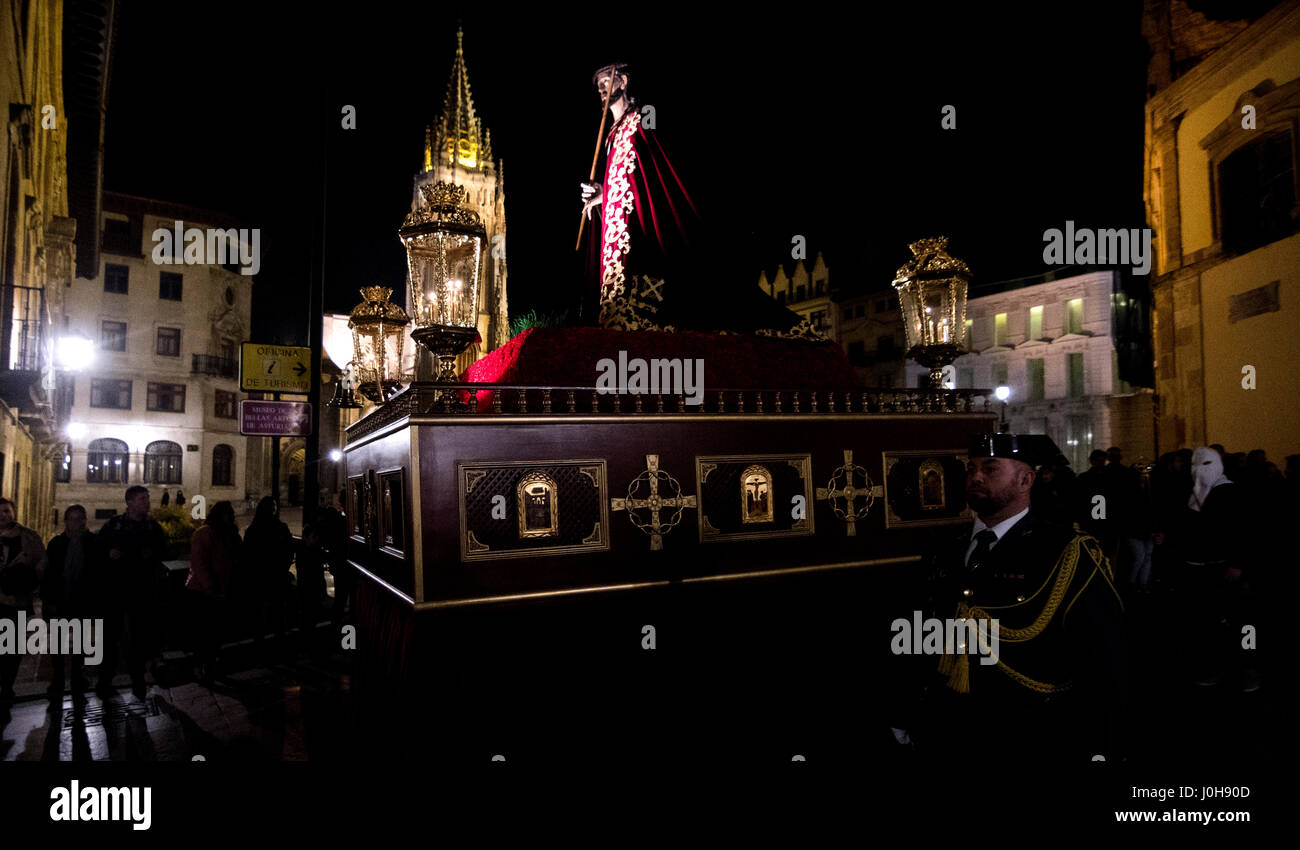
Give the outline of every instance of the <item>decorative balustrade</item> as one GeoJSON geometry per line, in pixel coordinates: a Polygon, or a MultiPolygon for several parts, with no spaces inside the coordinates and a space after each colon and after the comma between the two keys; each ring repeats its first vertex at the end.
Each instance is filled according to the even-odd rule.
{"type": "Polygon", "coordinates": [[[590,387],[518,385],[475,383],[415,383],[347,429],[353,440],[411,415],[441,415],[485,418],[522,415],[560,418],[577,415],[648,417],[667,415],[779,416],[870,415],[938,415],[962,413],[990,413],[993,391],[977,389],[870,389],[854,388],[838,390],[781,389],[708,389],[701,394],[701,404],[692,404],[684,394],[668,392],[616,394],[590,387]]]}

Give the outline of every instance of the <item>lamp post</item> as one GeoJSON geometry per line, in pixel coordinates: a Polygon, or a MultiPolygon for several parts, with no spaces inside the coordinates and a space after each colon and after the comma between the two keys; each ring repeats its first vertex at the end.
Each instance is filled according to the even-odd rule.
{"type": "Polygon", "coordinates": [[[942,368],[963,352],[958,343],[964,331],[965,310],[970,274],[968,265],[946,253],[947,236],[917,240],[909,246],[914,256],[898,270],[893,285],[898,293],[909,350],[906,355],[930,369],[930,388],[940,389],[943,382],[942,368]]]}
{"type": "Polygon", "coordinates": [[[389,301],[393,290],[379,285],[361,289],[363,301],[350,312],[348,326],[352,333],[358,389],[365,397],[378,404],[382,404],[404,384],[410,382],[411,376],[401,375],[402,350],[404,346],[404,328],[411,321],[402,307],[389,301]]]}
{"type": "Polygon", "coordinates": [[[478,295],[485,230],[478,214],[470,208],[467,189],[462,186],[439,182],[421,187],[425,202],[406,217],[398,234],[407,253],[409,273],[408,308],[415,325],[411,338],[437,358],[438,366],[435,381],[456,382],[455,360],[478,336],[478,295]]]}
{"type": "Polygon", "coordinates": [[[1004,385],[1000,385],[995,390],[995,397],[1002,402],[1002,406],[999,429],[999,433],[1006,433],[1010,430],[1006,419],[1007,405],[1008,400],[1012,393],[1011,387],[1004,385]]]}

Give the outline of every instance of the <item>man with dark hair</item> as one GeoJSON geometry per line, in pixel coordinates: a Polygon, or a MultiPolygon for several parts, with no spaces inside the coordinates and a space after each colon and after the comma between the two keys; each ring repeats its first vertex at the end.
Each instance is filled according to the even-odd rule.
{"type": "MultiPolygon", "coordinates": [[[[37,533],[17,523],[15,503],[6,498],[0,498],[0,618],[12,621],[16,630],[17,616],[20,610],[30,616],[33,612],[32,600],[43,576],[47,559],[45,549],[37,533]]],[[[0,653],[0,706],[5,706],[14,699],[15,694],[13,689],[21,659],[18,653],[0,653]]]]}
{"type": "Polygon", "coordinates": [[[105,628],[105,656],[97,688],[104,696],[112,693],[112,679],[116,670],[119,641],[124,632],[127,642],[127,665],[135,695],[143,697],[146,688],[145,667],[155,651],[156,634],[167,545],[166,535],[160,525],[149,516],[150,496],[146,487],[135,485],[126,490],[126,513],[111,517],[98,532],[96,549],[101,563],[105,628]]]}
{"type": "MultiPolygon", "coordinates": [[[[93,538],[86,531],[87,511],[81,504],[73,504],[64,511],[65,530],[51,539],[48,548],[48,563],[41,589],[44,616],[83,620],[89,616],[97,594],[92,583],[95,574],[93,538]]],[[[64,687],[64,656],[56,652],[51,658],[52,674],[48,693],[52,699],[61,699],[64,687]]],[[[75,700],[85,692],[86,684],[83,673],[84,656],[74,649],[71,653],[71,687],[75,700]]]]}
{"type": "Polygon", "coordinates": [[[977,517],[972,524],[931,556],[926,617],[980,623],[978,654],[965,644],[947,644],[936,668],[932,657],[923,658],[933,679],[927,698],[930,723],[922,728],[916,744],[939,760],[957,759],[973,764],[1086,761],[1099,754],[1109,759],[1118,747],[1115,725],[1124,702],[1127,673],[1119,620],[1122,610],[1111,567],[1094,538],[1043,520],[1031,508],[1030,494],[1037,466],[1051,461],[1057,450],[1049,438],[1039,435],[983,434],[972,437],[965,498],[977,517]]]}

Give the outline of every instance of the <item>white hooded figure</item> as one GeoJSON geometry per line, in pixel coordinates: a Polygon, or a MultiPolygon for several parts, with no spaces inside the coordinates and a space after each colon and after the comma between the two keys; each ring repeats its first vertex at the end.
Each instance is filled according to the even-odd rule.
{"type": "Polygon", "coordinates": [[[1202,446],[1194,450],[1192,460],[1193,487],[1187,506],[1194,511],[1200,512],[1214,487],[1233,482],[1225,476],[1222,459],[1218,452],[1213,449],[1202,446]]]}

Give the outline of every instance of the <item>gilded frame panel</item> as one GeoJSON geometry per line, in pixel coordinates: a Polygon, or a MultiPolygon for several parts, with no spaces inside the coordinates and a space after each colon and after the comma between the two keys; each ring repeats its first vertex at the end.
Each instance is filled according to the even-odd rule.
{"type": "MultiPolygon", "coordinates": [[[[812,472],[811,455],[806,453],[773,453],[711,456],[696,456],[695,462],[698,538],[700,543],[725,542],[760,539],[806,537],[815,535],[814,487],[812,472]],[[746,512],[743,488],[743,473],[755,467],[760,467],[771,475],[778,466],[783,464],[794,468],[801,478],[804,503],[804,518],[795,521],[789,529],[773,529],[737,532],[721,532],[710,523],[704,498],[704,485],[713,471],[721,463],[743,465],[741,489],[735,496],[741,503],[742,518],[746,512]]],[[[774,500],[770,507],[776,508],[774,500]]]]}
{"type": "Polygon", "coordinates": [[[964,488],[954,486],[942,476],[935,482],[933,472],[941,472],[944,460],[956,462],[964,471],[969,459],[965,449],[945,449],[941,450],[906,450],[882,452],[883,487],[886,529],[916,527],[930,527],[971,523],[974,518],[973,511],[964,504],[964,488]],[[905,461],[917,461],[916,484],[918,518],[905,518],[895,511],[895,500],[901,494],[891,490],[892,473],[896,465],[905,461]],[[950,507],[960,502],[962,506],[960,511],[951,514],[950,507]],[[950,511],[946,515],[937,517],[936,512],[950,511]],[[936,494],[940,503],[934,504],[936,494]]]}
{"type": "MultiPolygon", "coordinates": [[[[611,548],[607,465],[604,459],[539,459],[520,461],[461,461],[456,463],[456,476],[458,492],[459,540],[461,562],[468,563],[491,560],[559,555],[606,551],[611,548]],[[589,535],[578,544],[539,546],[523,546],[506,550],[492,550],[478,540],[468,526],[467,497],[489,471],[505,469],[539,470],[558,466],[571,466],[598,491],[599,518],[589,535]]],[[[513,485],[510,493],[502,493],[508,504],[515,502],[516,494],[513,485]]],[[[558,527],[559,503],[558,498],[553,506],[554,516],[558,527]]],[[[539,536],[525,535],[520,531],[520,539],[544,539],[539,536]]]]}

